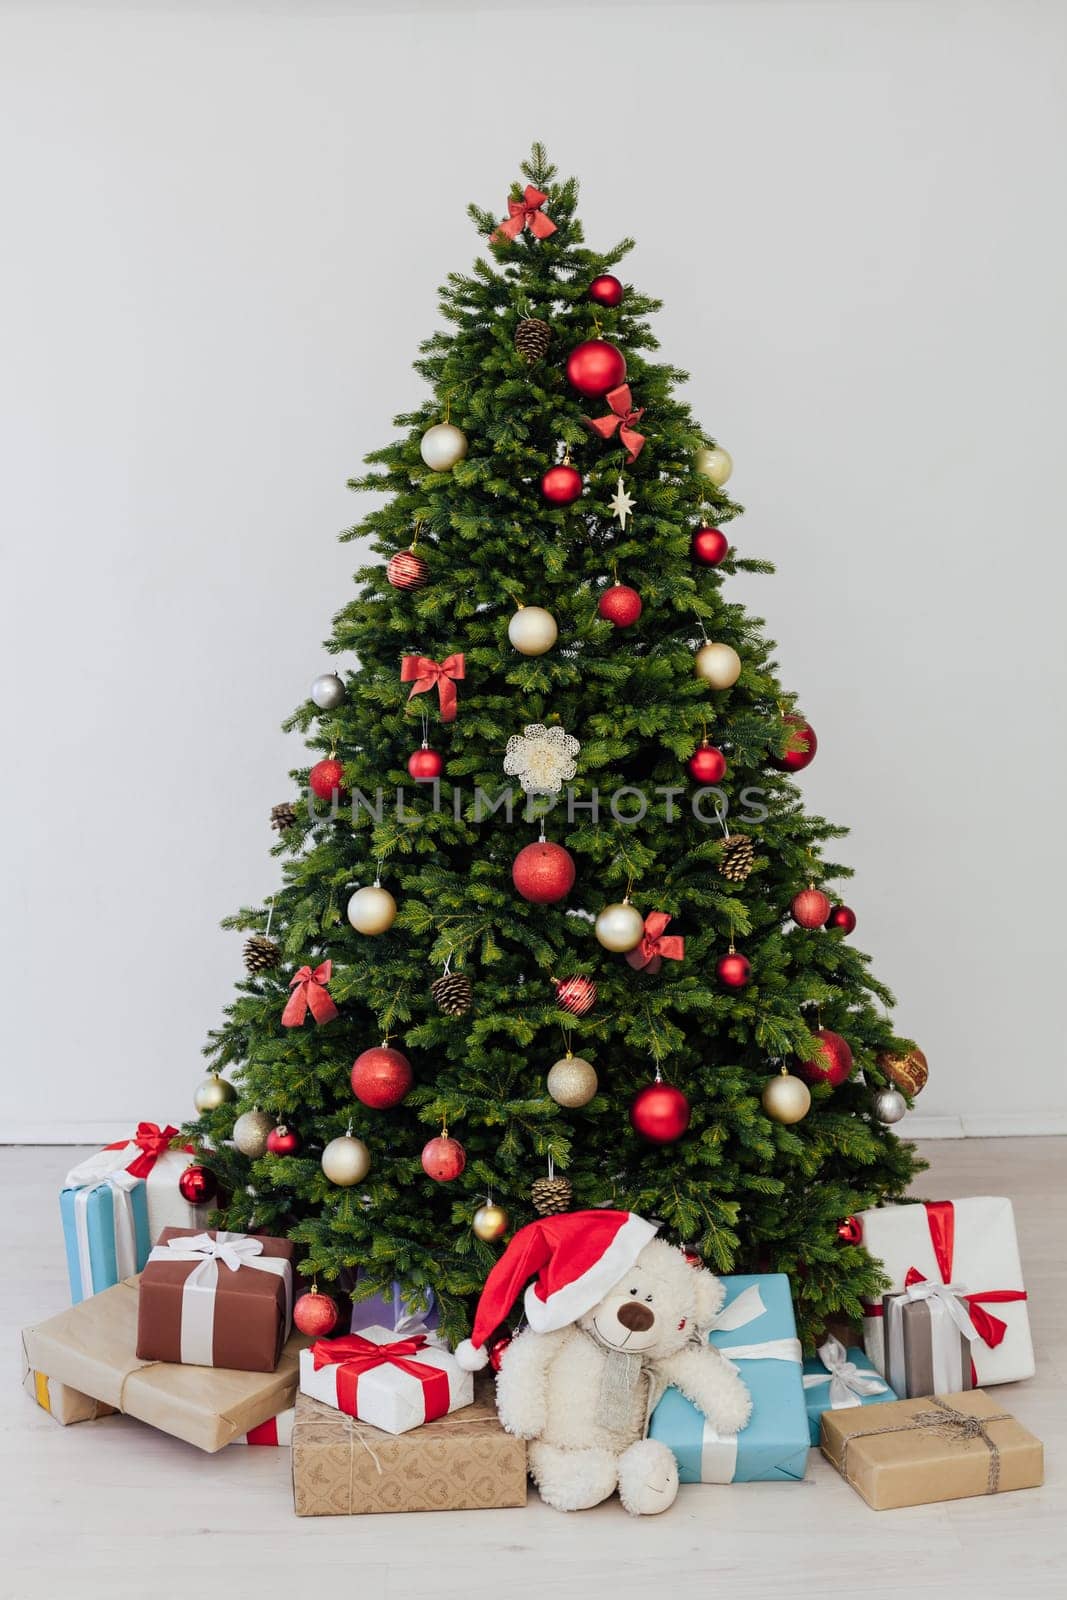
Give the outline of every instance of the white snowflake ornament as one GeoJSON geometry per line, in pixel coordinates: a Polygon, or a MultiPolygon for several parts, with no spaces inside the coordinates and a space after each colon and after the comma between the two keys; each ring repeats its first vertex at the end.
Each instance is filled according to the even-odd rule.
{"type": "Polygon", "coordinates": [[[503,771],[510,776],[517,777],[524,792],[528,794],[560,793],[563,783],[574,777],[576,772],[576,758],[580,750],[580,743],[560,727],[547,728],[540,724],[525,726],[522,735],[514,735],[508,740],[503,771]]]}

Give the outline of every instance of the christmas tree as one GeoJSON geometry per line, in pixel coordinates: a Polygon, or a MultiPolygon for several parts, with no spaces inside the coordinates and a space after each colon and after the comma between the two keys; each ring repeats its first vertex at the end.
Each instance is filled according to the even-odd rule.
{"type": "Polygon", "coordinates": [[[791,1274],[805,1340],[879,1290],[879,1270],[849,1236],[850,1213],[903,1195],[919,1163],[883,1124],[904,1110],[893,1081],[914,1092],[921,1055],[891,1029],[888,994],[851,938],[854,916],[825,892],[849,872],[825,853],[844,830],[806,811],[796,777],[815,754],[815,734],[780,681],[763,625],[729,597],[732,574],[772,570],[735,550],[723,529],[741,510],[723,491],[731,463],[678,396],[686,374],[654,358],[653,300],[614,275],[632,240],[601,254],[584,247],[576,194],[536,145],[502,223],[498,212],[469,207],[485,248],[469,274],[450,274],[439,296],[447,329],[423,342],[415,366],[431,392],[350,486],[377,496],[375,508],[343,538],[367,540],[382,560],[355,573],[360,592],[336,616],[327,649],[340,659],[286,725],[305,732],[314,765],[292,773],[297,793],[274,811],[283,881],[264,906],[245,909],[225,925],[248,931],[248,976],[207,1047],[215,1077],[202,1084],[192,1133],[220,1184],[222,1225],[286,1234],[297,1242],[306,1274],[358,1297],[400,1283],[414,1304],[432,1287],[447,1331],[458,1338],[502,1236],[544,1209],[611,1205],[662,1220],[662,1231],[718,1270],[779,1270],[791,1274]]]}

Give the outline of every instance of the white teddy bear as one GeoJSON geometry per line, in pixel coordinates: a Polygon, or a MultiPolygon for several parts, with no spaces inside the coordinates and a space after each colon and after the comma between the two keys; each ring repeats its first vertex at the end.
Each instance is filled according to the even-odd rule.
{"type": "Polygon", "coordinates": [[[509,1313],[524,1284],[532,1277],[523,1302],[529,1327],[508,1343],[501,1360],[497,1385],[497,1409],[505,1429],[530,1441],[529,1468],[545,1501],[560,1510],[581,1510],[605,1500],[618,1488],[623,1507],[632,1514],[654,1514],[669,1509],[678,1491],[677,1463],[667,1445],[644,1437],[652,1408],[668,1384],[677,1387],[722,1433],[736,1433],[750,1418],[751,1400],[743,1381],[704,1336],[725,1299],[723,1286],[710,1272],[692,1267],[679,1250],[655,1238],[656,1225],[630,1213],[597,1209],[542,1219],[518,1231],[485,1282],[471,1337],[456,1349],[460,1364],[472,1371],[486,1365],[486,1341],[509,1313]]]}

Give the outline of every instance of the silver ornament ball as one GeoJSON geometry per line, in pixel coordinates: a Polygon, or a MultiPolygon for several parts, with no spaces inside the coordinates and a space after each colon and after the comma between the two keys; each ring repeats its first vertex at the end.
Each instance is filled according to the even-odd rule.
{"type": "Polygon", "coordinates": [[[267,1147],[267,1139],[275,1125],[274,1119],[256,1108],[242,1114],[235,1122],[232,1135],[235,1146],[242,1154],[252,1159],[257,1159],[265,1154],[267,1147]]]}
{"type": "Polygon", "coordinates": [[[321,710],[330,711],[342,704],[346,697],[346,688],[339,676],[333,673],[327,673],[316,678],[311,687],[310,696],[314,704],[321,710]]]}
{"type": "Polygon", "coordinates": [[[344,1187],[351,1186],[365,1178],[370,1168],[370,1154],[365,1142],[347,1133],[332,1140],[324,1148],[321,1158],[321,1166],[326,1177],[334,1184],[344,1187]]]}
{"type": "Polygon", "coordinates": [[[641,941],[644,931],[644,920],[640,912],[626,900],[606,906],[597,916],[595,926],[595,935],[603,947],[615,953],[624,953],[634,949],[641,941]]]}
{"type": "Polygon", "coordinates": [[[875,1093],[873,1104],[874,1116],[881,1122],[888,1125],[895,1124],[903,1118],[907,1110],[907,1104],[902,1094],[894,1088],[882,1088],[875,1093]]]}
{"type": "Polygon", "coordinates": [[[550,612],[539,606],[522,606],[512,617],[509,623],[508,634],[512,646],[520,653],[527,656],[540,656],[552,648],[558,637],[558,627],[550,612]]]}
{"type": "Polygon", "coordinates": [[[548,1072],[546,1086],[549,1094],[556,1103],[567,1108],[578,1108],[584,1106],[595,1096],[598,1086],[597,1074],[592,1065],[583,1058],[569,1054],[555,1062],[548,1072]]]}
{"type": "Polygon", "coordinates": [[[468,448],[467,438],[459,428],[449,423],[439,423],[429,428],[422,437],[420,448],[423,461],[433,471],[448,471],[466,456],[468,448]]]}
{"type": "Polygon", "coordinates": [[[696,470],[711,481],[717,487],[723,487],[732,475],[733,461],[727,450],[717,447],[704,447],[697,451],[695,459],[696,470]]]}
{"type": "Polygon", "coordinates": [[[696,675],[715,689],[721,690],[729,688],[737,681],[742,669],[741,657],[730,645],[719,642],[707,642],[698,650],[694,659],[694,668],[696,675]]]}
{"type": "Polygon", "coordinates": [[[217,1074],[212,1073],[198,1085],[194,1095],[194,1103],[196,1111],[201,1114],[213,1111],[236,1098],[236,1091],[232,1084],[217,1074]]]}
{"type": "Polygon", "coordinates": [[[371,936],[383,933],[391,927],[397,915],[397,906],[394,898],[389,891],[376,884],[360,888],[350,898],[347,907],[347,916],[351,925],[357,932],[371,936]]]}

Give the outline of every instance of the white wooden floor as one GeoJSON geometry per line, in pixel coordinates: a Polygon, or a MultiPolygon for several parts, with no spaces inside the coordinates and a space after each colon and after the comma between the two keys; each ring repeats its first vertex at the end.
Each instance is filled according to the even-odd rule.
{"type": "Polygon", "coordinates": [[[756,1600],[957,1600],[1034,1600],[1067,1593],[1067,1254],[1067,1199],[1062,1178],[1067,1139],[945,1141],[924,1147],[933,1168],[920,1182],[926,1197],[1003,1192],[1015,1200],[1038,1359],[1038,1378],[996,1393],[1045,1442],[1047,1483],[1039,1490],[885,1513],[871,1512],[815,1452],[804,1484],[687,1487],[672,1510],[660,1518],[631,1520],[615,1502],[585,1513],[561,1516],[532,1497],[526,1510],[298,1520],[291,1512],[288,1451],[231,1447],[211,1457],[125,1417],[62,1428],[26,1398],[17,1384],[18,1328],[65,1306],[67,1291],[56,1195],[74,1154],[68,1149],[0,1148],[0,1216],[5,1218],[0,1330],[8,1346],[10,1382],[0,1387],[0,1593],[4,1600],[48,1600],[72,1592],[82,1600],[202,1600],[310,1600],[327,1592],[369,1600],[657,1600],[667,1595],[756,1600]]]}

